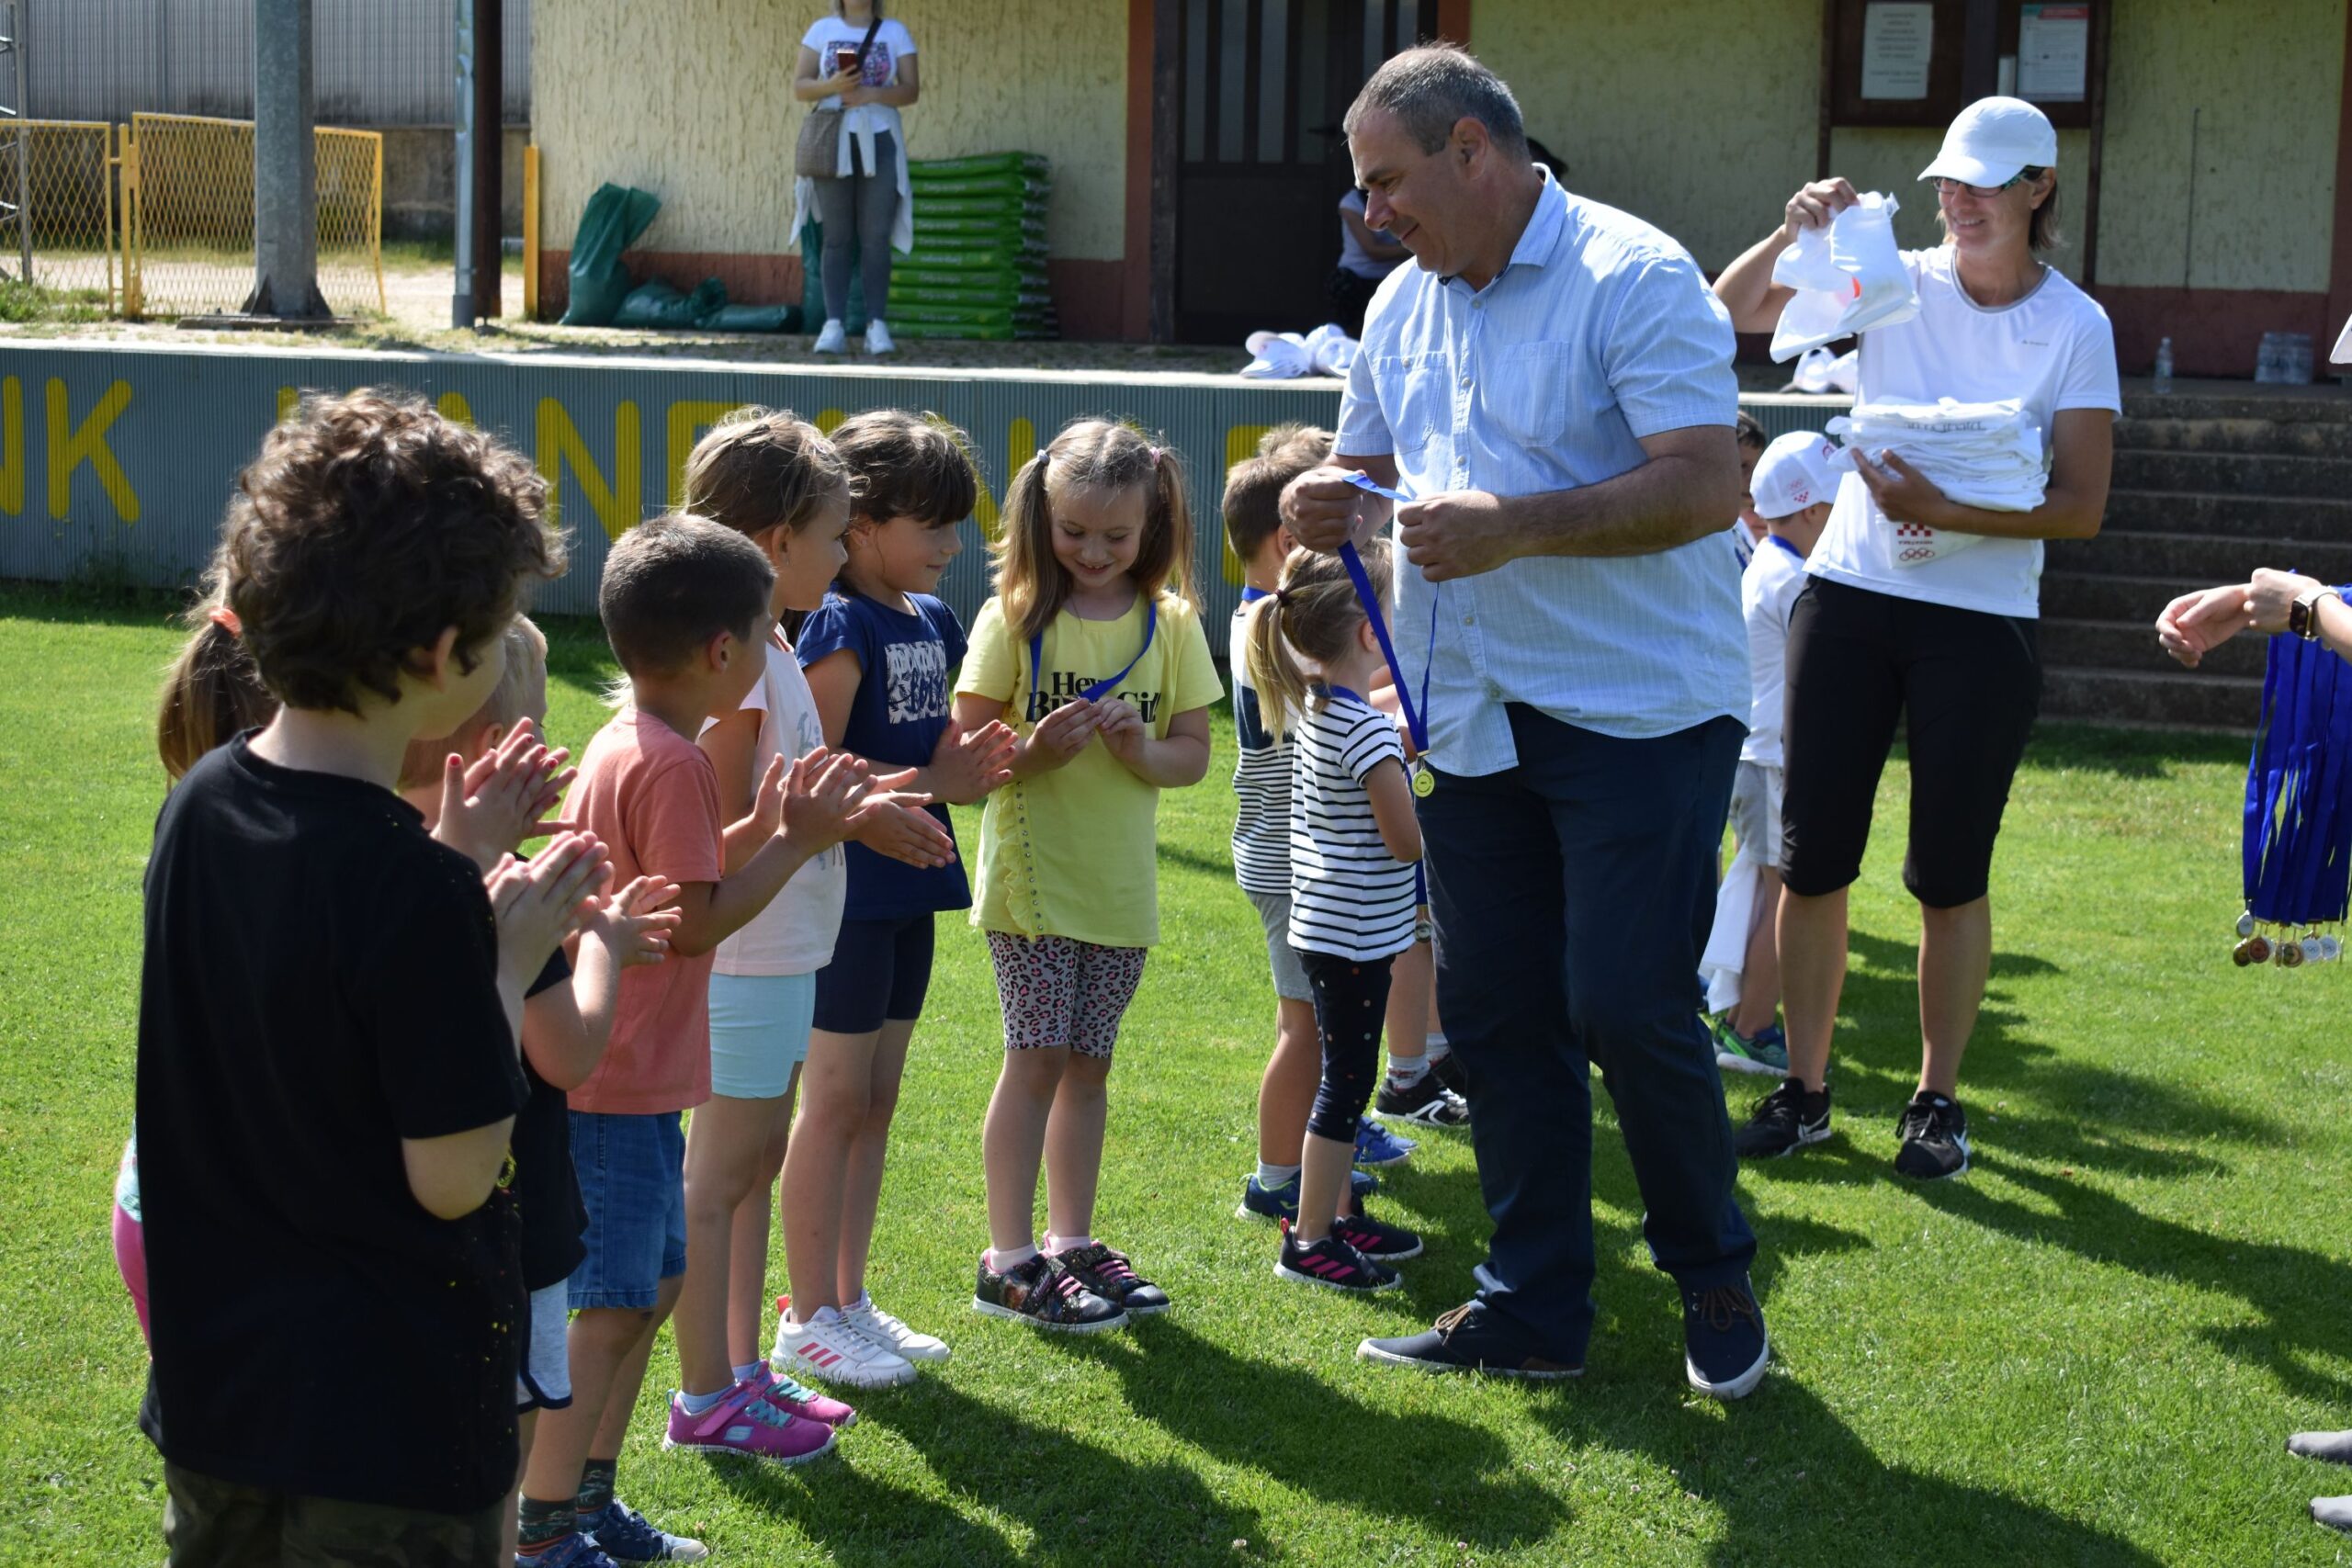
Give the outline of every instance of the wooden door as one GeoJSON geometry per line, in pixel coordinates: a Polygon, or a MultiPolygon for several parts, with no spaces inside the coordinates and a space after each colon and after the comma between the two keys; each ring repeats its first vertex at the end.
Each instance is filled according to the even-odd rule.
{"type": "Polygon", "coordinates": [[[1180,101],[1175,214],[1174,332],[1179,342],[1239,344],[1253,329],[1306,331],[1331,317],[1324,288],[1339,255],[1340,225],[1336,203],[1352,183],[1352,169],[1338,123],[1361,85],[1382,61],[1431,34],[1435,6],[1419,0],[1161,0],[1180,6],[1177,82],[1180,101]]]}

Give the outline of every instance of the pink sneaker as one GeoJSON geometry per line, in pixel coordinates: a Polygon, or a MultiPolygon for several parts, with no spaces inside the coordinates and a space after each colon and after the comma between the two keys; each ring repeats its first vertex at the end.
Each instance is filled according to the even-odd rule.
{"type": "Polygon", "coordinates": [[[673,1395],[662,1446],[666,1450],[746,1454],[785,1464],[797,1464],[818,1457],[833,1448],[834,1429],[823,1422],[797,1416],[769,1402],[755,1382],[747,1380],[728,1392],[714,1406],[697,1416],[686,1413],[682,1395],[673,1395]]]}
{"type": "Polygon", "coordinates": [[[757,1386],[767,1402],[796,1416],[800,1416],[840,1430],[854,1425],[859,1417],[854,1406],[820,1393],[790,1378],[778,1374],[763,1362],[750,1381],[757,1386]]]}

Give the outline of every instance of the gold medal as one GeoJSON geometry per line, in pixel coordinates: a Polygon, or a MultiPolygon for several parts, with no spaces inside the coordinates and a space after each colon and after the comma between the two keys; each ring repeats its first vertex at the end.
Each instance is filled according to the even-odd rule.
{"type": "Polygon", "coordinates": [[[1425,761],[1416,762],[1410,780],[1410,787],[1414,795],[1420,798],[1427,798],[1432,795],[1436,786],[1435,776],[1425,761]]]}

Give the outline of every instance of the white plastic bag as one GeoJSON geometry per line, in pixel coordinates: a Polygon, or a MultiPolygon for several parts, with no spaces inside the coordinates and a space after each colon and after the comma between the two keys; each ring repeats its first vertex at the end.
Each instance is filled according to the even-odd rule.
{"type": "Polygon", "coordinates": [[[1892,219],[1900,207],[1893,196],[1874,192],[1862,195],[1856,205],[1838,211],[1826,227],[1805,230],[1774,262],[1773,284],[1796,289],[1776,328],[1770,354],[1776,363],[1784,363],[1809,349],[1869,329],[1900,323],[1917,316],[1919,303],[1893,232],[1892,219]]]}
{"type": "Polygon", "coordinates": [[[1789,386],[1782,389],[1810,394],[1843,393],[1851,396],[1858,389],[1858,352],[1850,349],[1842,355],[1834,355],[1827,347],[1816,347],[1806,351],[1799,360],[1789,386]]]}

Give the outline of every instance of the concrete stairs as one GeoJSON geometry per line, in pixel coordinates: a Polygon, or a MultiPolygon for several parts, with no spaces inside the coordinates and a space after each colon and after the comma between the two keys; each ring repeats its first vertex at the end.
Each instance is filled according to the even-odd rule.
{"type": "Polygon", "coordinates": [[[2228,382],[2179,383],[2175,393],[2158,399],[2141,383],[2126,385],[2125,416],[2117,423],[2113,487],[2100,536],[2091,541],[2051,541],[2041,587],[2044,716],[2112,724],[2246,731],[2257,720],[2265,644],[2242,636],[2190,672],[2162,654],[2154,633],[2154,617],[2177,593],[2249,576],[2256,567],[2292,568],[2333,582],[2352,582],[2352,396],[2332,387],[2264,388],[2228,382]]]}

